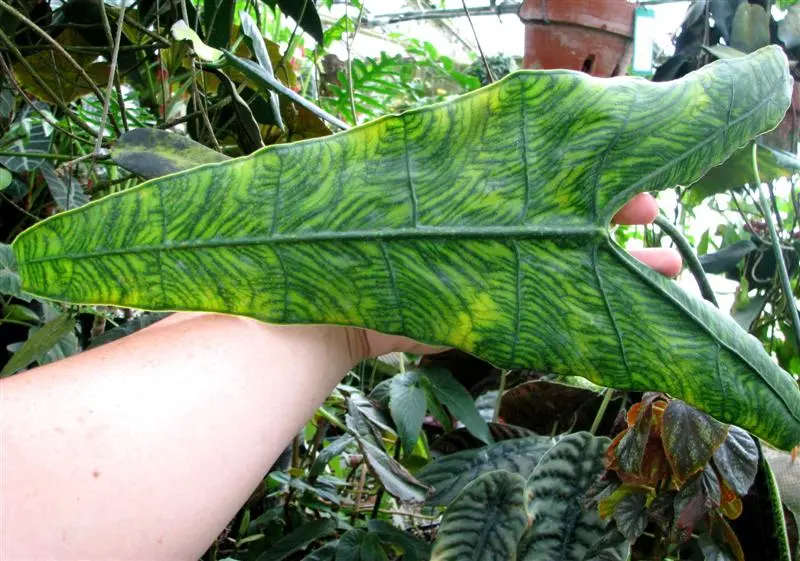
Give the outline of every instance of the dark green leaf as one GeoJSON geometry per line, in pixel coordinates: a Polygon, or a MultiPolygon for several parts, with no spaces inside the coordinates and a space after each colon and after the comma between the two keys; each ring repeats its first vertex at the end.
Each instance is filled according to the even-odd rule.
{"type": "Polygon", "coordinates": [[[313,542],[326,536],[334,532],[337,527],[337,523],[335,519],[329,518],[311,521],[290,533],[273,544],[268,551],[258,556],[256,561],[281,561],[293,554],[307,547],[313,542]]]}
{"type": "Polygon", "coordinates": [[[206,31],[206,43],[212,47],[222,48],[228,46],[230,41],[231,31],[233,27],[235,0],[206,0],[201,4],[203,7],[203,24],[206,31]]]}
{"type": "Polygon", "coordinates": [[[351,529],[343,534],[340,538],[336,552],[336,561],[361,561],[360,551],[362,542],[367,534],[367,532],[361,529],[351,529]]]}
{"type": "Polygon", "coordinates": [[[390,407],[391,415],[397,429],[407,455],[412,452],[419,437],[426,410],[426,404],[425,391],[422,386],[418,374],[413,372],[408,372],[393,377],[391,381],[390,394],[390,407]]]}
{"type": "Polygon", "coordinates": [[[424,501],[429,491],[429,487],[415,478],[400,464],[379,447],[365,439],[357,439],[367,462],[376,478],[382,483],[388,493],[404,502],[420,502],[424,501]]]}
{"type": "Polygon", "coordinates": [[[632,543],[638,539],[644,531],[649,521],[646,505],[647,500],[647,496],[646,492],[639,492],[626,495],[615,505],[613,516],[619,530],[626,539],[632,543]]]}
{"type": "MultiPolygon", "coordinates": [[[[237,129],[239,141],[241,147],[245,154],[249,154],[259,149],[264,147],[259,126],[250,107],[238,93],[236,86],[228,76],[219,70],[212,70],[213,74],[220,80],[222,87],[232,98],[232,106],[239,125],[237,129]]],[[[278,110],[278,118],[280,118],[280,114],[278,110]]],[[[277,108],[277,97],[275,97],[277,108]]]]}
{"type": "Polygon", "coordinates": [[[720,447],[713,454],[714,464],[723,480],[740,496],[745,496],[754,482],[758,467],[759,454],[755,441],[747,432],[737,427],[733,426],[729,428],[727,437],[720,447]]]}
{"type": "Polygon", "coordinates": [[[493,441],[486,422],[480,415],[470,394],[452,375],[449,371],[440,368],[424,370],[422,373],[429,382],[432,390],[437,399],[448,408],[455,418],[462,422],[471,433],[487,444],[491,444],[493,441]]]}
{"type": "Polygon", "coordinates": [[[736,561],[736,557],[732,556],[726,547],[715,542],[706,534],[701,534],[698,538],[698,544],[704,556],[704,561],[736,561]]]}
{"type": "Polygon", "coordinates": [[[701,256],[699,260],[705,272],[711,274],[735,273],[740,262],[753,251],[758,248],[750,239],[738,241],[715,252],[701,256]]]}
{"type": "Polygon", "coordinates": [[[360,549],[360,561],[387,561],[387,556],[381,544],[380,538],[375,533],[368,533],[363,538],[360,549]]]}
{"type": "Polygon", "coordinates": [[[403,561],[426,561],[430,558],[431,546],[426,542],[421,539],[393,526],[384,520],[373,519],[368,522],[368,531],[378,536],[385,543],[391,544],[397,547],[402,551],[403,557],[403,561]]]}
{"type": "Polygon", "coordinates": [[[434,491],[427,501],[428,505],[448,505],[465,486],[483,474],[498,470],[504,470],[526,477],[531,474],[542,455],[553,445],[554,441],[551,437],[538,436],[504,441],[477,449],[463,451],[435,460],[417,472],[417,478],[424,483],[434,487],[434,491]]]}
{"type": "Polygon", "coordinates": [[[336,555],[336,551],[340,540],[336,540],[326,544],[303,558],[303,561],[333,561],[336,555]]]}
{"type": "Polygon", "coordinates": [[[13,251],[10,245],[0,243],[0,294],[4,294],[16,297],[30,303],[32,298],[21,291],[21,280],[18,273],[16,259],[13,251]]]}
{"type": "Polygon", "coordinates": [[[665,452],[672,468],[674,477],[680,485],[692,476],[705,468],[714,453],[725,440],[728,434],[729,427],[717,421],[708,415],[680,400],[674,399],[667,406],[663,414],[661,431],[665,452]]]}
{"type": "Polygon", "coordinates": [[[325,468],[330,462],[334,458],[344,452],[348,447],[356,442],[355,438],[349,435],[344,435],[339,437],[334,441],[323,448],[315,459],[309,472],[309,479],[315,478],[324,472],[325,468]]]}
{"type": "Polygon", "coordinates": [[[185,136],[157,129],[142,128],[130,130],[121,136],[111,151],[111,157],[114,162],[135,174],[148,179],[155,178],[192,168],[204,164],[221,162],[231,159],[227,156],[209,149],[185,136]]]}
{"type": "Polygon", "coordinates": [[[11,375],[32,363],[40,360],[58,344],[62,339],[70,334],[75,326],[75,319],[68,314],[64,313],[45,323],[42,327],[31,334],[27,341],[23,343],[0,372],[0,378],[11,375]]]}
{"type": "Polygon", "coordinates": [[[744,1],[739,4],[733,19],[731,42],[732,47],[746,53],[750,53],[770,44],[769,15],[764,7],[744,1]]]}
{"type": "Polygon", "coordinates": [[[306,33],[307,33],[318,43],[323,43],[323,31],[321,22],[316,7],[314,0],[268,0],[268,3],[272,5],[277,4],[281,11],[294,19],[306,33]]]}
{"type": "Polygon", "coordinates": [[[277,323],[329,323],[361,326],[434,344],[456,346],[497,366],[584,376],[598,384],[635,391],[652,390],[682,398],[787,450],[800,441],[800,390],[793,378],[775,364],[760,344],[731,319],[636,260],[614,243],[607,227],[615,213],[636,193],[689,184],[784,117],[793,86],[785,54],[773,45],[746,57],[717,61],[674,83],[656,84],[642,80],[601,80],[578,73],[532,71],[519,73],[447,103],[375,121],[344,134],[262,149],[256,155],[159,179],[39,223],[16,239],[14,246],[25,291],[67,302],[96,303],[164,310],[201,310],[246,315],[277,323]],[[124,277],[99,271],[127,271],[124,277]]]}
{"type": "Polygon", "coordinates": [[[518,542],[528,522],[524,499],[525,481],[520,475],[503,471],[494,471],[483,475],[465,487],[445,512],[432,553],[431,561],[460,561],[466,559],[473,561],[506,561],[514,558],[518,542]]]}
{"type": "MultiPolygon", "coordinates": [[[[591,546],[604,536],[606,523],[600,517],[597,508],[586,508],[582,505],[585,494],[593,487],[604,472],[604,454],[611,440],[604,437],[594,437],[584,431],[566,436],[544,454],[527,483],[527,492],[530,499],[529,511],[534,521],[532,526],[526,531],[520,543],[518,557],[519,561],[582,561],[591,546]]],[[[621,560],[626,559],[628,543],[612,547],[612,552],[621,560]]]]}

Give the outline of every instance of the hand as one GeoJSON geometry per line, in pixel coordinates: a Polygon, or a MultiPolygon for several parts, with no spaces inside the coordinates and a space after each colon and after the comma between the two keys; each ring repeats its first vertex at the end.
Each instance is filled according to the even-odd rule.
{"type": "MultiPolygon", "coordinates": [[[[362,357],[372,357],[394,351],[408,352],[415,354],[430,354],[447,350],[443,348],[424,345],[406,337],[384,334],[369,330],[357,328],[348,328],[351,353],[360,353],[362,357]]],[[[642,249],[630,250],[631,255],[655,270],[666,276],[673,277],[680,273],[682,266],[682,261],[679,253],[675,249],[661,248],[648,248],[642,249]]],[[[636,196],[619,211],[613,219],[614,223],[627,225],[652,223],[658,214],[658,206],[653,196],[647,193],[643,193],[636,196]]]]}

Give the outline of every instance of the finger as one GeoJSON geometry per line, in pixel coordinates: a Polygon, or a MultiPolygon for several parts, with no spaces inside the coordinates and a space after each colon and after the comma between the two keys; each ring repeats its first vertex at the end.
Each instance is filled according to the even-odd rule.
{"type": "Polygon", "coordinates": [[[614,217],[612,221],[617,224],[633,225],[636,224],[648,224],[654,221],[659,211],[657,203],[654,197],[648,193],[641,193],[629,201],[614,217]]]}
{"type": "Polygon", "coordinates": [[[646,248],[644,249],[638,249],[630,250],[630,254],[643,263],[660,273],[666,276],[671,277],[677,276],[680,272],[682,268],[682,260],[680,255],[676,250],[667,248],[646,248]]]}

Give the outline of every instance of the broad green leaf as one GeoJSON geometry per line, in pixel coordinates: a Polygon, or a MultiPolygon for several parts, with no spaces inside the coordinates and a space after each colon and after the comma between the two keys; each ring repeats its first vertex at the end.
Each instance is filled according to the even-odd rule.
{"type": "Polygon", "coordinates": [[[746,53],[750,53],[764,47],[770,43],[770,17],[764,7],[744,1],[739,4],[733,19],[731,38],[731,47],[746,53]]]}
{"type": "Polygon", "coordinates": [[[528,522],[524,499],[525,481],[520,475],[503,471],[493,471],[482,476],[465,487],[445,512],[432,552],[431,561],[460,561],[466,559],[474,561],[506,561],[514,558],[518,542],[528,522]]]}
{"type": "Polygon", "coordinates": [[[395,376],[391,379],[390,394],[390,407],[391,415],[397,429],[407,455],[411,453],[419,437],[426,410],[426,402],[425,391],[421,384],[418,373],[407,372],[395,376]]]}
{"type": "Polygon", "coordinates": [[[647,527],[649,520],[646,506],[647,498],[647,494],[644,490],[640,492],[627,494],[618,502],[614,508],[614,519],[618,529],[629,542],[633,543],[638,539],[647,527]]]}
{"type": "Polygon", "coordinates": [[[316,8],[314,0],[267,0],[267,3],[274,6],[276,3],[282,12],[294,19],[304,31],[310,35],[318,44],[323,42],[323,30],[321,21],[316,8]]]}
{"type": "Polygon", "coordinates": [[[661,425],[661,434],[664,445],[664,449],[673,471],[673,476],[679,485],[686,481],[689,477],[704,469],[712,457],[714,453],[727,438],[729,427],[720,423],[706,414],[680,400],[674,399],[668,404],[663,414],[661,425]]]}
{"type": "Polygon", "coordinates": [[[119,305],[155,310],[206,310],[245,315],[269,322],[358,325],[435,344],[455,346],[499,366],[583,376],[598,384],[633,391],[655,390],[676,396],[726,422],[736,424],[785,450],[800,442],[800,391],[794,381],[730,318],[634,259],[614,243],[607,228],[613,215],[636,193],[691,183],[783,118],[793,86],[782,49],[773,45],[746,57],[717,61],[669,85],[634,79],[600,79],[568,71],[524,71],[449,102],[385,118],[327,138],[268,147],[254,155],[161,178],[36,224],[13,243],[25,290],[42,297],[69,302],[119,305]]]}
{"type": "Polygon", "coordinates": [[[274,543],[269,550],[257,557],[255,561],[281,561],[300,550],[305,548],[313,542],[334,532],[337,527],[337,520],[330,518],[315,520],[303,525],[274,543]]]}
{"type": "Polygon", "coordinates": [[[41,328],[34,332],[19,348],[12,356],[0,373],[0,378],[13,374],[33,362],[40,360],[75,328],[75,319],[68,314],[63,313],[44,324],[41,328]]]}
{"type": "Polygon", "coordinates": [[[429,505],[448,505],[465,486],[485,473],[502,470],[528,477],[533,471],[543,454],[554,445],[554,441],[551,437],[537,436],[504,441],[477,449],[467,450],[446,456],[432,462],[415,474],[420,481],[433,487],[434,491],[427,501],[429,505]]]}
{"type": "MultiPolygon", "coordinates": [[[[585,432],[571,434],[561,440],[543,456],[528,480],[529,511],[534,521],[532,526],[526,531],[520,543],[518,557],[519,561],[582,561],[589,550],[604,535],[606,522],[601,519],[596,507],[586,508],[582,505],[583,498],[604,472],[603,457],[610,440],[604,437],[594,437],[585,432]]],[[[628,548],[627,543],[611,548],[621,561],[626,558],[628,548]]]]}
{"type": "MultiPolygon", "coordinates": [[[[736,152],[723,164],[712,169],[690,187],[682,199],[687,205],[696,206],[709,196],[733,190],[738,190],[753,182],[752,149],[752,143],[746,147],[736,152]]],[[[767,182],[784,177],[789,177],[800,172],[800,161],[794,155],[775,149],[760,145],[757,155],[760,175],[763,181],[767,182]]]]}
{"type": "Polygon", "coordinates": [[[486,422],[478,411],[472,398],[467,390],[453,376],[449,371],[439,368],[431,368],[422,371],[424,378],[430,386],[432,392],[438,401],[447,407],[454,417],[463,423],[470,432],[487,444],[491,444],[493,441],[486,422]]]}
{"type": "Polygon", "coordinates": [[[736,494],[743,497],[747,494],[755,479],[757,473],[759,456],[756,443],[748,433],[737,427],[730,427],[727,437],[721,446],[714,451],[713,458],[714,464],[720,476],[736,494]]]}
{"type": "Polygon", "coordinates": [[[185,136],[157,129],[141,128],[130,130],[122,135],[111,150],[111,158],[115,163],[137,175],[149,179],[159,177],[192,168],[203,164],[227,161],[229,157],[206,147],[185,136]]]}

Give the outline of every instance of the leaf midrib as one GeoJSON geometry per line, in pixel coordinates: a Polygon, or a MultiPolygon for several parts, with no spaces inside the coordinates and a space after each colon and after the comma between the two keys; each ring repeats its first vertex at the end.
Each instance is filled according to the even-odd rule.
{"type": "Polygon", "coordinates": [[[377,230],[359,230],[344,232],[329,231],[286,234],[279,233],[259,236],[202,240],[172,241],[158,244],[106,249],[80,253],[64,253],[19,261],[19,266],[66,259],[77,260],[104,256],[133,254],[186,249],[205,249],[219,247],[238,247],[264,245],[281,245],[349,241],[404,241],[444,239],[467,240],[515,240],[538,239],[585,239],[599,243],[608,236],[608,228],[592,225],[582,226],[513,226],[491,227],[432,227],[400,228],[377,230]]]}

